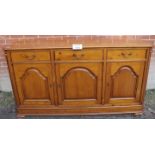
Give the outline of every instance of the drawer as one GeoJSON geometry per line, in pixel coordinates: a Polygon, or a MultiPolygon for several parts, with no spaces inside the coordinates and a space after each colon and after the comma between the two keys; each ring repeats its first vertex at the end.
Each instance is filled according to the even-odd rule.
{"type": "Polygon", "coordinates": [[[145,49],[108,49],[107,58],[109,59],[116,60],[121,59],[119,60],[126,59],[144,59],[146,58],[146,54],[147,50],[145,49]]]}
{"type": "Polygon", "coordinates": [[[32,50],[30,51],[16,51],[11,53],[11,57],[13,62],[29,61],[46,61],[50,60],[50,52],[46,50],[42,50],[40,51],[36,50],[32,50]]]}
{"type": "Polygon", "coordinates": [[[101,49],[83,49],[85,50],[80,50],[76,51],[72,50],[59,50],[55,51],[55,60],[59,61],[70,60],[102,60],[103,58],[103,50],[101,49]]]}

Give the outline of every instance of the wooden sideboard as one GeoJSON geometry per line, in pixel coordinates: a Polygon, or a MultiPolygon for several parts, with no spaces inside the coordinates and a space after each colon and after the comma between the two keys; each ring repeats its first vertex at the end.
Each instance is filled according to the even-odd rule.
{"type": "Polygon", "coordinates": [[[135,45],[133,46],[115,46],[85,47],[81,50],[74,50],[69,47],[65,48],[61,47],[53,48],[55,47],[47,48],[19,48],[15,49],[11,48],[5,50],[14,94],[15,95],[17,111],[18,116],[33,115],[97,115],[115,113],[133,113],[137,114],[143,112],[144,104],[144,98],[149,65],[149,61],[151,53],[151,45],[135,45]]]}

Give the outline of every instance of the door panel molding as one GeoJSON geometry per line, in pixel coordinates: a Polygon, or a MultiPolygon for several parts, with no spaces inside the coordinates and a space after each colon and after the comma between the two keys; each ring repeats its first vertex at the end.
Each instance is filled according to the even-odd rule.
{"type": "Polygon", "coordinates": [[[23,75],[20,79],[21,79],[21,85],[22,87],[24,100],[31,99],[29,100],[44,99],[49,99],[50,97],[48,89],[49,81],[48,83],[48,78],[40,72],[40,70],[36,68],[30,68],[26,69],[23,75]],[[35,91],[37,87],[37,91],[41,92],[35,96],[35,91]],[[31,81],[32,79],[36,79],[32,81],[31,81]],[[40,84],[40,86],[42,87],[38,88],[40,84]]]}
{"type": "Polygon", "coordinates": [[[19,64],[14,64],[13,66],[15,74],[15,78],[19,95],[20,100],[21,104],[28,104],[33,105],[31,104],[39,105],[41,104],[45,105],[50,104],[54,104],[53,85],[52,75],[53,75],[51,71],[52,67],[48,64],[23,64],[17,65],[19,64]]]}
{"type": "Polygon", "coordinates": [[[97,78],[95,74],[89,69],[84,67],[73,67],[66,72],[62,78],[61,76],[62,81],[62,85],[63,93],[64,100],[75,99],[73,100],[80,99],[96,99],[97,97],[97,78]],[[90,89],[90,85],[89,84],[85,85],[81,79],[79,80],[78,78],[88,79],[89,80],[85,81],[84,80],[85,84],[89,81],[91,83],[93,83],[93,85],[91,89],[92,90],[88,92],[90,93],[85,92],[87,91],[84,89],[89,87],[90,89]],[[68,90],[73,88],[70,87],[72,87],[76,88],[77,92],[73,91],[70,92],[72,97],[69,97],[69,95],[67,93],[66,87],[68,90]],[[83,94],[84,92],[87,93],[85,96],[84,94],[83,94]],[[78,98],[76,98],[76,95],[80,97],[78,98]]]}
{"type": "Polygon", "coordinates": [[[57,84],[59,101],[59,105],[61,105],[84,106],[101,104],[101,98],[102,78],[102,63],[76,63],[68,64],[64,63],[66,64],[56,64],[56,70],[57,84]]]}
{"type": "Polygon", "coordinates": [[[111,77],[111,98],[136,98],[137,87],[138,81],[138,76],[130,66],[123,66],[119,68],[111,77]],[[123,80],[123,78],[125,80],[125,84],[123,80]],[[122,90],[120,94],[119,91],[121,90],[122,90]],[[116,90],[118,91],[115,91],[116,90]]]}
{"type": "Polygon", "coordinates": [[[115,62],[111,63],[108,63],[107,66],[106,85],[105,104],[118,105],[125,105],[136,104],[140,104],[140,92],[142,83],[144,67],[145,64],[141,62],[115,62]]]}

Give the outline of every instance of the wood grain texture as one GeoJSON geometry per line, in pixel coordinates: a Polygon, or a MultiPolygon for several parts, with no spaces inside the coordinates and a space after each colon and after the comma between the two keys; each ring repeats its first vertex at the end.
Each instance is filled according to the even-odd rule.
{"type": "Polygon", "coordinates": [[[141,113],[144,107],[143,103],[146,85],[146,81],[148,72],[150,56],[151,51],[148,47],[143,45],[141,46],[138,44],[130,48],[124,44],[123,47],[115,48],[111,46],[105,48],[101,47],[85,48],[80,51],[74,51],[71,49],[37,49],[38,47],[31,49],[17,50],[13,49],[6,50],[8,64],[13,88],[17,104],[17,114],[22,116],[29,115],[84,115],[88,114],[92,115],[114,113],[141,113]]]}
{"type": "Polygon", "coordinates": [[[71,60],[75,61],[76,60],[102,60],[102,54],[103,54],[101,49],[96,49],[98,48],[93,49],[94,48],[90,49],[78,50],[77,51],[65,49],[56,50],[55,55],[55,60],[60,61],[71,60]]]}
{"type": "Polygon", "coordinates": [[[62,78],[62,82],[64,90],[64,98],[65,100],[74,99],[94,99],[96,98],[97,80],[96,76],[92,73],[87,68],[83,68],[77,67],[78,68],[73,68],[68,71],[62,78]]]}
{"type": "Polygon", "coordinates": [[[145,59],[146,57],[147,49],[143,48],[134,49],[132,48],[116,48],[118,49],[114,48],[110,48],[112,49],[108,49],[107,59],[112,60],[128,60],[141,59],[145,59]]]}
{"type": "Polygon", "coordinates": [[[14,64],[13,69],[14,67],[15,78],[18,92],[21,104],[49,104],[53,103],[53,89],[51,86],[53,85],[52,80],[51,66],[48,64],[14,64]],[[45,102],[42,102],[43,101],[45,102]]]}
{"type": "Polygon", "coordinates": [[[111,97],[114,98],[122,98],[126,97],[131,98],[129,97],[134,97],[136,96],[137,84],[138,77],[130,67],[126,66],[122,67],[115,73],[115,74],[111,76],[111,88],[112,86],[111,93],[111,97]]]}
{"type": "Polygon", "coordinates": [[[36,108],[25,108],[21,107],[17,109],[17,113],[23,116],[28,115],[55,115],[53,116],[60,115],[92,115],[96,115],[113,114],[118,114],[135,113],[139,113],[143,112],[143,106],[141,105],[134,105],[130,106],[110,106],[94,107],[78,107],[72,108],[68,107],[59,107],[53,108],[55,107],[48,108],[44,107],[36,108]]]}
{"type": "Polygon", "coordinates": [[[107,66],[107,73],[106,84],[107,88],[106,90],[106,94],[105,99],[106,97],[106,103],[109,103],[113,105],[125,105],[133,102],[137,104],[138,103],[140,104],[140,93],[142,83],[144,68],[144,62],[139,63],[139,62],[117,62],[112,63],[108,63],[107,66]]]}
{"type": "Polygon", "coordinates": [[[81,40],[79,41],[73,40],[69,42],[63,41],[64,40],[60,41],[60,40],[53,42],[53,40],[42,40],[42,41],[38,43],[34,40],[29,41],[28,39],[27,42],[22,43],[22,41],[20,42],[19,40],[18,44],[13,44],[10,46],[4,49],[8,50],[6,51],[13,50],[20,50],[22,49],[26,51],[28,49],[32,50],[33,49],[67,49],[65,48],[70,49],[72,48],[72,44],[83,44],[83,48],[100,48],[117,47],[132,47],[136,48],[143,47],[152,47],[153,45],[153,41],[137,40],[131,40],[127,42],[122,41],[118,42],[112,42],[110,41],[106,42],[105,40],[98,42],[94,42],[94,40],[84,41],[86,40],[81,40]]]}
{"type": "Polygon", "coordinates": [[[83,106],[91,104],[100,104],[101,102],[101,72],[102,64],[100,63],[68,63],[70,64],[64,63],[66,64],[56,64],[56,69],[57,83],[59,91],[58,92],[59,100],[59,104],[66,104],[75,106],[79,105],[83,105],[83,106]]]}
{"type": "Polygon", "coordinates": [[[16,109],[17,109],[21,102],[20,101],[17,89],[15,78],[15,76],[12,63],[11,54],[12,53],[8,53],[6,50],[5,53],[5,54],[8,66],[10,78],[11,79],[11,83],[13,91],[13,93],[15,98],[16,104],[16,109]]]}
{"type": "Polygon", "coordinates": [[[27,50],[27,52],[25,52],[21,50],[22,51],[16,51],[11,53],[11,57],[13,62],[17,62],[30,61],[49,61],[50,59],[50,54],[49,50],[27,50]]]}
{"type": "Polygon", "coordinates": [[[20,79],[21,79],[21,83],[23,90],[23,94],[25,99],[46,99],[48,98],[49,100],[49,96],[48,87],[49,83],[48,82],[48,78],[41,73],[38,69],[34,68],[30,68],[26,70],[20,79]]]}

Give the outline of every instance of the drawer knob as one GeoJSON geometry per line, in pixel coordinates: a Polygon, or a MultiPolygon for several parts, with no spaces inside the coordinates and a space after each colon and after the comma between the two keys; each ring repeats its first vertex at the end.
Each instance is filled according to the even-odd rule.
{"type": "Polygon", "coordinates": [[[77,59],[79,59],[85,56],[83,55],[85,54],[78,55],[74,53],[73,54],[72,56],[77,59]]]}
{"type": "Polygon", "coordinates": [[[123,53],[122,51],[121,56],[125,57],[123,58],[129,58],[127,57],[132,56],[132,53],[123,53]]]}
{"type": "Polygon", "coordinates": [[[22,57],[26,59],[31,60],[35,59],[36,55],[22,55],[22,57]]]}
{"type": "Polygon", "coordinates": [[[72,56],[74,57],[78,57],[77,56],[74,52],[72,56]]]}

